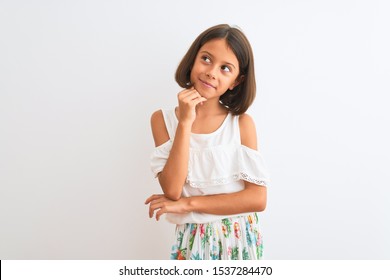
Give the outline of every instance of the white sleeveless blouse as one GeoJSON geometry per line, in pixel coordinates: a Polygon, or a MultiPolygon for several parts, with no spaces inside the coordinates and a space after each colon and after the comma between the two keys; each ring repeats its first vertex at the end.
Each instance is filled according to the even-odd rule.
{"type": "MultiPolygon", "coordinates": [[[[241,144],[239,126],[238,120],[239,116],[234,116],[229,113],[219,128],[215,131],[209,134],[199,134],[191,133],[188,170],[186,181],[183,187],[182,197],[186,197],[207,195],[238,192],[244,189],[244,180],[261,186],[265,186],[269,185],[269,175],[263,159],[259,151],[247,147],[241,144]]],[[[163,169],[168,158],[174,139],[178,121],[174,110],[162,110],[166,127],[170,138],[167,142],[155,148],[151,156],[151,169],[156,177],[163,169]]],[[[166,214],[166,219],[170,222],[175,224],[196,223],[206,223],[225,218],[240,215],[218,215],[193,212],[186,214],[174,214],[170,213],[166,214]]]]}

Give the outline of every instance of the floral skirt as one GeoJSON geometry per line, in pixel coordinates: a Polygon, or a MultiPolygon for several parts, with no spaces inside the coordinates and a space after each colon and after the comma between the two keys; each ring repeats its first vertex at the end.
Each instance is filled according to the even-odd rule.
{"type": "Polygon", "coordinates": [[[262,237],[259,228],[259,222],[257,213],[253,213],[232,217],[208,223],[200,224],[189,223],[176,226],[176,241],[172,248],[171,259],[182,260],[257,260],[262,258],[263,252],[263,248],[262,237]]]}

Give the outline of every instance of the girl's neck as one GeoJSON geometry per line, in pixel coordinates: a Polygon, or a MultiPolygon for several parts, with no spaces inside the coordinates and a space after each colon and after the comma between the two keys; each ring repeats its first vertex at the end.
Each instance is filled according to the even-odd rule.
{"type": "Polygon", "coordinates": [[[201,104],[197,105],[196,110],[197,116],[202,117],[206,117],[216,115],[226,114],[229,112],[228,111],[224,106],[219,103],[219,100],[213,101],[215,100],[209,100],[201,104]]]}

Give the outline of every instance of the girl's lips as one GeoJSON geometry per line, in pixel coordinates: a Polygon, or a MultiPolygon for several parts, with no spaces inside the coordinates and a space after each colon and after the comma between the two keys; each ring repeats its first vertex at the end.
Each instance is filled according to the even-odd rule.
{"type": "Polygon", "coordinates": [[[215,88],[215,86],[213,86],[213,85],[206,82],[202,80],[199,81],[205,86],[209,88],[215,88]]]}

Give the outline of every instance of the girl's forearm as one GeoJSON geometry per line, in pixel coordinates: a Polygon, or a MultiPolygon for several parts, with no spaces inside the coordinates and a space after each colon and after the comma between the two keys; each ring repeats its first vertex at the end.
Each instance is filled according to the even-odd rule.
{"type": "Polygon", "coordinates": [[[233,215],[252,212],[261,212],[266,208],[267,192],[266,187],[258,186],[251,184],[246,184],[245,189],[236,193],[202,196],[184,197],[174,201],[165,195],[159,194],[155,194],[149,197],[145,202],[145,204],[149,204],[149,217],[153,217],[154,213],[157,221],[160,219],[161,215],[168,213],[184,214],[192,212],[196,212],[219,215],[233,215]]]}
{"type": "Polygon", "coordinates": [[[260,212],[264,210],[266,206],[267,196],[267,191],[265,187],[249,184],[244,190],[234,193],[203,196],[197,196],[186,198],[187,202],[188,212],[196,212],[219,215],[231,215],[250,212],[260,212]]]}
{"type": "Polygon", "coordinates": [[[179,123],[176,132],[175,137],[169,157],[163,169],[159,175],[159,182],[166,197],[173,200],[177,200],[181,198],[182,189],[186,179],[188,171],[189,152],[189,148],[191,128],[191,124],[179,123]]]}

